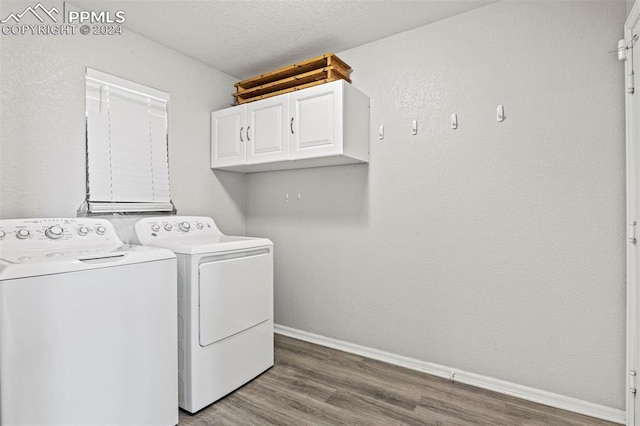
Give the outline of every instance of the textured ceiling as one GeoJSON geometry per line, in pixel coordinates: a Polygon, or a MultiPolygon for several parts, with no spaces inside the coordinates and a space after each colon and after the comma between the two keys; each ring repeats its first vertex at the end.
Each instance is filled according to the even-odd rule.
{"type": "Polygon", "coordinates": [[[86,10],[124,10],[126,14],[125,28],[200,60],[233,76],[242,79],[329,52],[338,52],[401,32],[482,6],[493,1],[431,0],[414,1],[386,0],[369,1],[363,0],[252,0],[222,1],[218,0],[144,1],[72,0],[73,5],[86,10]]]}

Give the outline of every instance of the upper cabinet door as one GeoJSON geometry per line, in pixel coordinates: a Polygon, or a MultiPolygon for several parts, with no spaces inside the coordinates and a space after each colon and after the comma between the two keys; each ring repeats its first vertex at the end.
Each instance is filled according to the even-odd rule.
{"type": "Polygon", "coordinates": [[[343,150],[342,130],[343,126],[343,107],[342,103],[343,89],[341,80],[331,83],[323,84],[303,90],[293,92],[289,94],[290,134],[290,159],[300,159],[338,155],[342,154],[343,150]]]}
{"type": "Polygon", "coordinates": [[[289,142],[287,130],[288,108],[287,96],[277,96],[246,104],[246,121],[247,127],[246,132],[247,144],[246,163],[253,164],[285,160],[289,159],[289,142]]]}
{"type": "Polygon", "coordinates": [[[212,114],[212,132],[211,167],[224,167],[245,164],[246,154],[246,141],[245,110],[245,106],[236,106],[217,111],[212,114]]]}

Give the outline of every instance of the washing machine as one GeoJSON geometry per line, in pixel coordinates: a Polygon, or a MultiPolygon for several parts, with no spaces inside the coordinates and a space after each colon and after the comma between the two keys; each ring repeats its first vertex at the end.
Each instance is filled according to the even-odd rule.
{"type": "Polygon", "coordinates": [[[177,312],[176,257],[171,251],[122,244],[109,220],[90,218],[48,218],[38,219],[0,220],[0,425],[174,425],[178,423],[177,386],[177,312]]]}
{"type": "Polygon", "coordinates": [[[273,366],[273,243],[267,239],[223,235],[210,217],[167,216],[142,219],[135,224],[136,241],[147,246],[168,248],[178,256],[178,288],[179,406],[187,411],[193,413],[228,394],[273,366]]]}

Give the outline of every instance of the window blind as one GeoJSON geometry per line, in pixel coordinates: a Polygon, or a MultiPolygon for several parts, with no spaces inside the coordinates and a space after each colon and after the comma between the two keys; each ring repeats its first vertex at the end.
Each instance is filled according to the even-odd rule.
{"type": "Polygon", "coordinates": [[[87,158],[87,203],[88,213],[174,211],[170,196],[167,138],[167,104],[170,97],[167,93],[87,68],[86,82],[87,158]]]}

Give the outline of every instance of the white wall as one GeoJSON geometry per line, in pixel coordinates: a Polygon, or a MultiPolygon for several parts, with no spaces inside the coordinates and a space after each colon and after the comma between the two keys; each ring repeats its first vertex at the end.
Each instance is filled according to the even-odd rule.
{"type": "MultiPolygon", "coordinates": [[[[213,217],[225,232],[244,234],[245,180],[243,175],[224,172],[212,172],[209,165],[210,129],[210,112],[227,106],[232,102],[233,84],[236,79],[195,60],[128,31],[125,24],[125,33],[121,36],[29,36],[0,36],[1,49],[0,114],[0,218],[75,216],[85,194],[85,67],[89,67],[169,92],[171,97],[169,126],[170,134],[169,141],[172,197],[179,214],[209,215],[213,217]]],[[[25,6],[25,2],[15,3],[2,1],[2,11],[21,11],[25,6]]]]}
{"type": "Polygon", "coordinates": [[[247,178],[247,234],[271,237],[276,244],[276,322],[283,325],[421,360],[432,362],[612,407],[624,409],[625,295],[623,69],[614,54],[626,14],[625,2],[500,2],[338,54],[354,68],[353,84],[371,97],[371,160],[368,166],[348,166],[253,174],[247,178]],[[496,105],[504,104],[507,121],[496,122],[496,105]],[[284,202],[284,193],[302,193],[302,201],[284,202]],[[448,119],[456,111],[461,127],[453,132],[448,119]],[[411,136],[411,119],[419,119],[419,136],[411,136]],[[375,138],[379,124],[385,124],[385,141],[375,138]]]}

